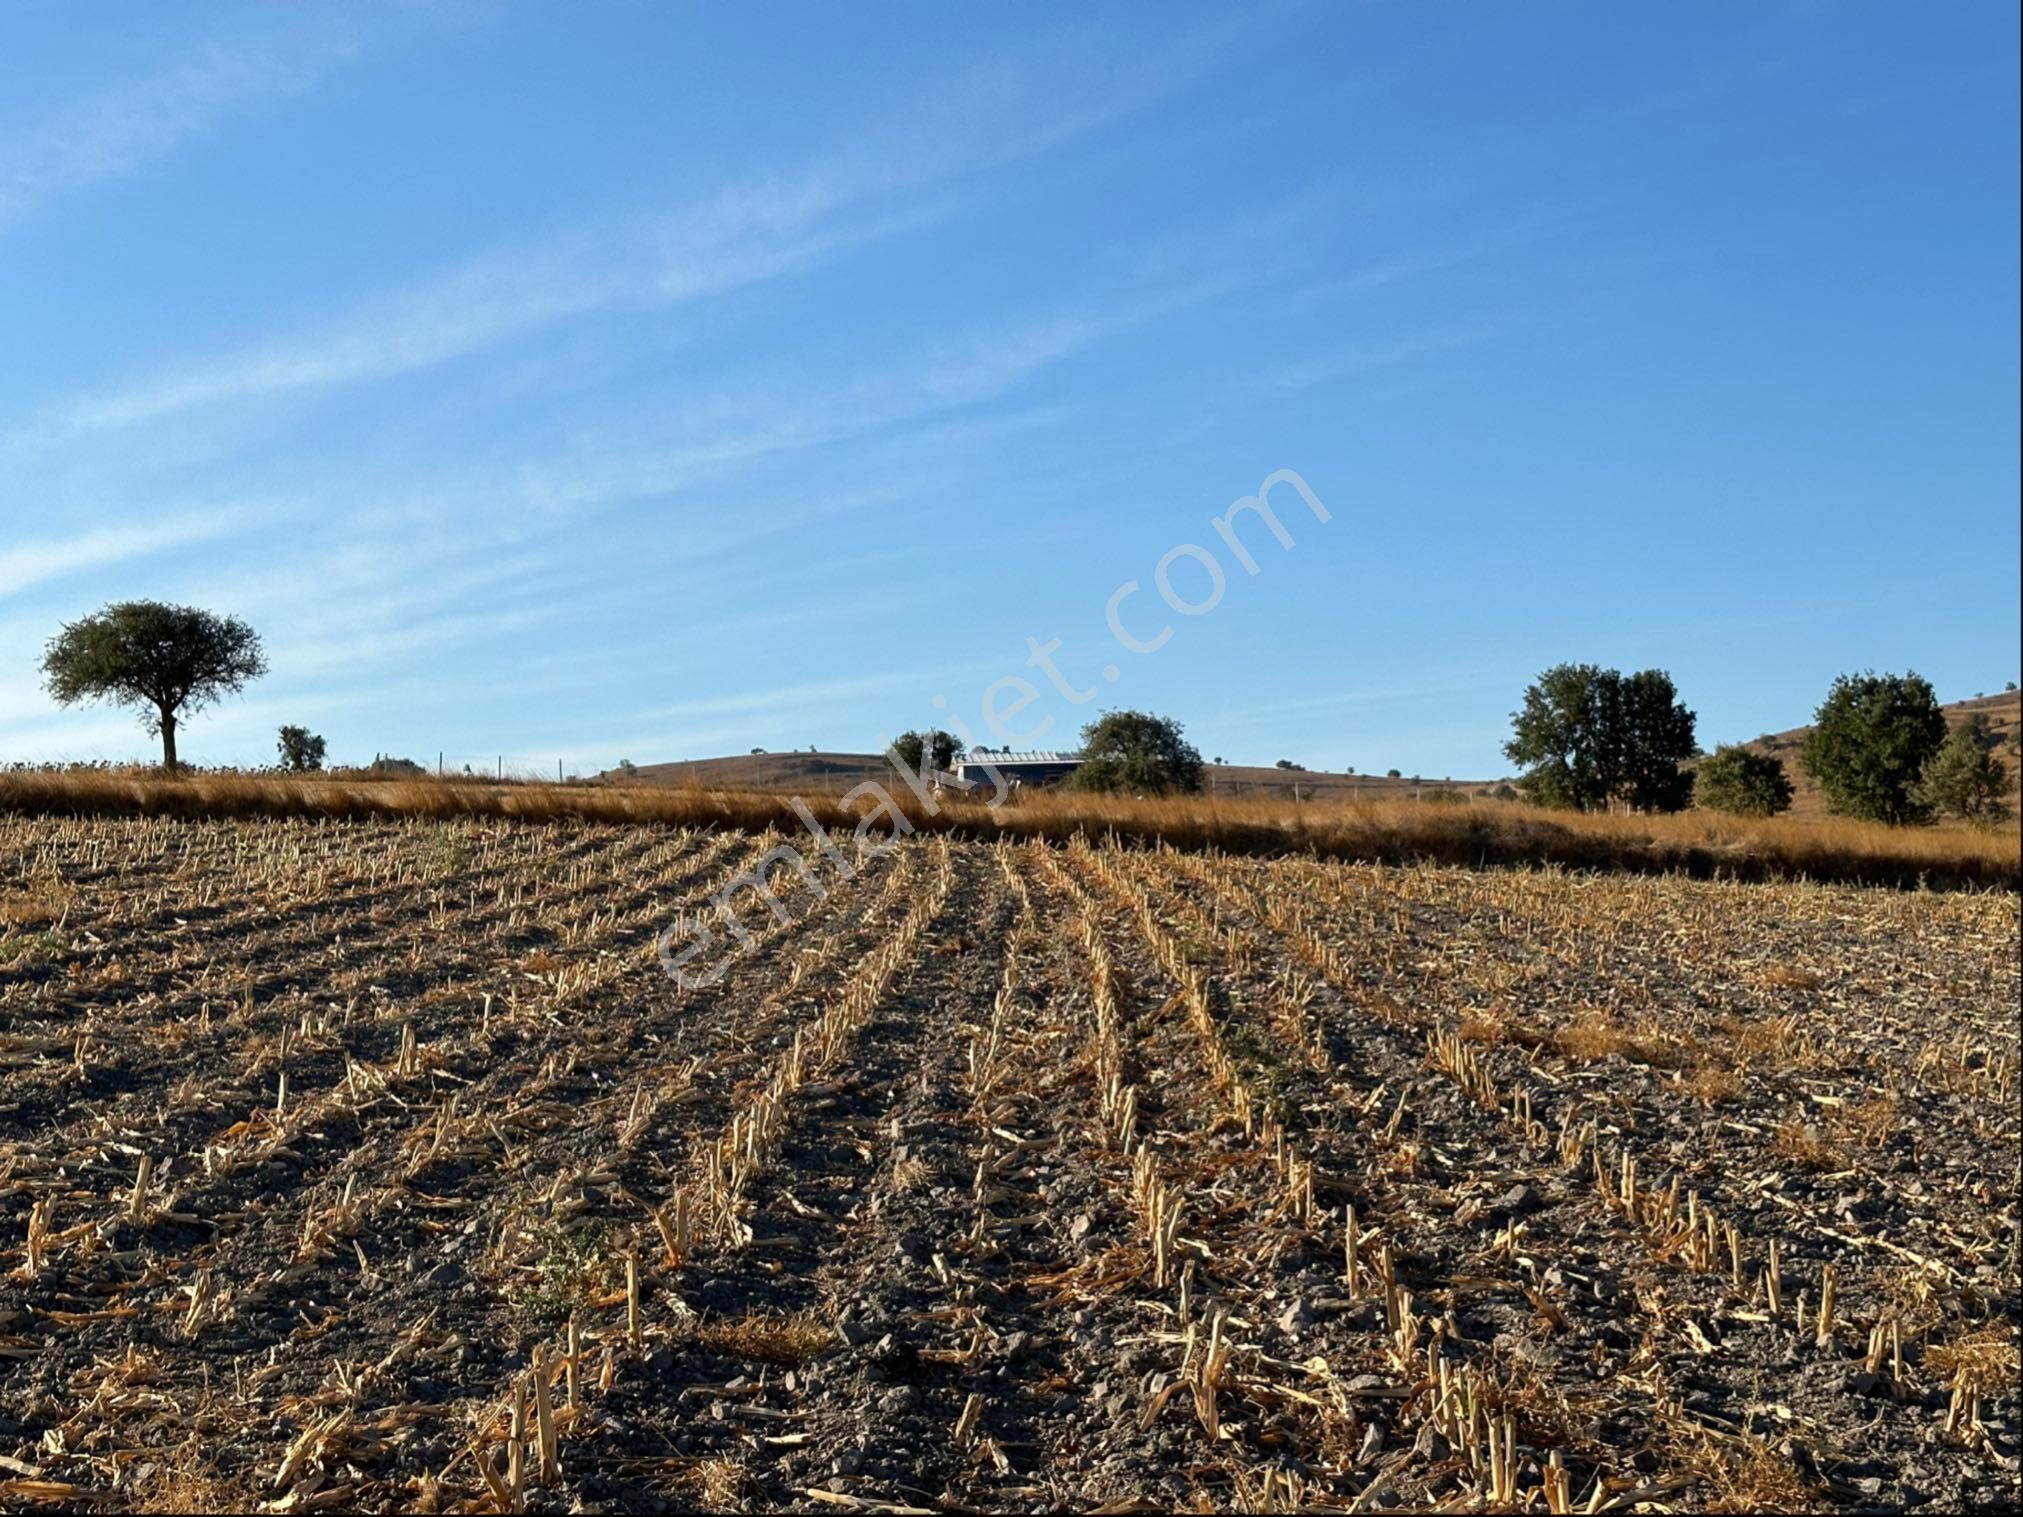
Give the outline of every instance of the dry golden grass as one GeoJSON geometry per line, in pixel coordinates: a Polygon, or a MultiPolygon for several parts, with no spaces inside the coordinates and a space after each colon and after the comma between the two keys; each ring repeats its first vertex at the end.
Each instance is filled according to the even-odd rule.
{"type": "Polygon", "coordinates": [[[57,883],[39,883],[34,885],[0,894],[0,923],[18,926],[42,926],[60,921],[71,903],[71,893],[57,883]]]}
{"type": "Polygon", "coordinates": [[[1874,1147],[1882,1145],[1902,1127],[1904,1120],[1901,1100],[1893,1090],[1845,1109],[1839,1115],[1837,1126],[1865,1146],[1874,1147]]]}
{"type": "Polygon", "coordinates": [[[718,1354],[748,1362],[790,1366],[801,1364],[817,1356],[837,1342],[835,1327],[808,1312],[791,1315],[760,1314],[707,1320],[696,1328],[697,1341],[718,1354]]]}
{"type": "Polygon", "coordinates": [[[1711,1063],[1705,1063],[1681,1080],[1680,1088],[1686,1094],[1710,1108],[1732,1099],[1740,1091],[1740,1081],[1733,1071],[1711,1063]]]}
{"type": "Polygon", "coordinates": [[[251,1504],[244,1492],[213,1476],[189,1449],[182,1449],[165,1461],[155,1463],[135,1490],[134,1509],[147,1513],[178,1514],[201,1514],[242,1510],[251,1504]]]}
{"type": "MultiPolygon", "coordinates": [[[[1254,855],[1304,852],[1342,860],[1568,867],[1879,884],[2017,888],[2023,865],[2017,829],[1893,828],[1841,820],[1732,818],[1703,813],[1662,816],[1577,815],[1496,802],[1430,806],[1408,800],[1297,806],[1278,800],[1231,800],[1205,796],[1135,799],[1043,790],[994,810],[978,802],[945,798],[932,816],[898,783],[888,788],[916,830],[989,838],[1065,840],[1078,834],[1254,855]]],[[[0,774],[0,811],[55,815],[309,816],[342,818],[495,816],[533,821],[582,820],[800,831],[789,793],[614,785],[497,784],[428,779],[401,780],[80,770],[0,774]]],[[[845,806],[837,795],[810,795],[808,808],[827,827],[853,830],[868,806],[845,806]]]]}
{"type": "Polygon", "coordinates": [[[1798,1473],[1790,1457],[1781,1452],[1772,1440],[1753,1433],[1727,1437],[1682,1421],[1671,1430],[1678,1436],[1672,1451],[1679,1465],[1698,1474],[1704,1509],[1711,1513],[1751,1514],[1817,1510],[1821,1497],[1798,1473]]]}
{"type": "Polygon", "coordinates": [[[1717,1020],[1716,1027],[1739,1055],[1746,1057],[1769,1056],[1787,1062],[1804,1063],[1809,1061],[1804,1045],[1809,1044],[1809,1036],[1800,1030],[1798,1018],[1794,1013],[1757,1020],[1750,1020],[1730,1015],[1717,1020]]]}
{"type": "Polygon", "coordinates": [[[1686,1051],[1668,1040],[1641,1032],[1600,1009],[1589,1009],[1574,1022],[1555,1031],[1551,1038],[1552,1047],[1568,1058],[1590,1063],[1616,1054],[1658,1068],[1679,1068],[1688,1061],[1686,1051]]]}
{"type": "Polygon", "coordinates": [[[1486,1014],[1474,1013],[1465,1017],[1457,1029],[1456,1034],[1462,1041],[1483,1046],[1496,1046],[1504,1042],[1507,1035],[1507,1024],[1499,1018],[1486,1014]]]}
{"type": "Polygon", "coordinates": [[[1771,1151],[1780,1158],[1800,1169],[1819,1173],[1834,1172],[1847,1168],[1847,1156],[1831,1139],[1817,1129],[1799,1121],[1787,1121],[1779,1126],[1772,1136],[1771,1151]]]}
{"type": "Polygon", "coordinates": [[[2013,1327],[1989,1327],[1925,1349],[1924,1366],[1942,1384],[1984,1394],[2007,1388],[2013,1390],[2023,1372],[2023,1355],[2019,1350],[2013,1327]]]}
{"type": "Polygon", "coordinates": [[[674,1482],[675,1492],[684,1498],[694,1500],[694,1510],[712,1513],[737,1511],[742,1509],[747,1478],[744,1466],[734,1458],[720,1456],[698,1460],[677,1474],[674,1482]]]}
{"type": "Polygon", "coordinates": [[[1764,985],[1781,988],[1811,990],[1818,989],[1822,982],[1816,974],[1783,964],[1773,964],[1760,973],[1759,978],[1764,985]]]}

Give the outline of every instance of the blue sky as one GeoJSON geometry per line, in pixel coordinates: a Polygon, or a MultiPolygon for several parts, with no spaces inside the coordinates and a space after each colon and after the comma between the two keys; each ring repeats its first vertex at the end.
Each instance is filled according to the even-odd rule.
{"type": "Polygon", "coordinates": [[[280,722],[309,724],[344,762],[383,752],[574,770],[773,747],[857,748],[952,715],[983,740],[986,693],[1019,745],[1059,746],[1104,705],[1172,713],[1211,757],[1475,777],[1503,772],[1499,747],[1526,679],[1561,659],[1671,669],[1709,744],[1801,722],[1840,670],[1916,667],[1949,699],[2000,687],[2018,665],[2018,20],[2014,5],[1105,7],[488,5],[86,7],[14,0],[0,20],[0,759],[144,756],[151,742],[122,710],[52,706],[35,663],[58,624],[118,597],[181,600],[241,614],[265,636],[272,674],[184,730],[186,760],[266,763],[280,722]],[[1209,523],[1278,469],[1300,474],[1330,517],[1274,490],[1291,549],[1239,516],[1255,576],[1209,523]],[[1104,608],[1132,580],[1117,615],[1144,653],[1119,647],[1104,608]],[[1029,662],[1028,638],[1050,645],[1061,688],[1029,662]]]}

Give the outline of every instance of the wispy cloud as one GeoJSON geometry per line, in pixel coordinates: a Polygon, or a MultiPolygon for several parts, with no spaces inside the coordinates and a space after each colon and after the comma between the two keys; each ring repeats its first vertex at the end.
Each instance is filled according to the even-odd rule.
{"type": "MultiPolygon", "coordinates": [[[[611,502],[673,494],[776,455],[874,437],[916,422],[931,422],[1011,393],[1035,375],[1122,333],[1214,300],[1237,286],[1234,276],[1211,275],[1169,288],[1130,292],[1105,300],[1043,312],[930,345],[891,367],[827,386],[762,388],[660,421],[617,424],[577,436],[561,454],[517,469],[509,488],[487,485],[478,490],[495,508],[502,499],[515,500],[534,515],[556,517],[611,502]]],[[[727,535],[696,534],[692,550],[705,553],[768,528],[739,523],[727,535]]],[[[975,424],[1011,430],[1032,423],[1028,415],[975,424]]]]}
{"type": "Polygon", "coordinates": [[[1438,703],[1459,695],[1509,688],[1509,678],[1474,678],[1452,681],[1436,681],[1408,687],[1338,691],[1319,696],[1292,698],[1248,704],[1228,709],[1216,718],[1219,727],[1244,727],[1281,724],[1290,719],[1356,707],[1381,705],[1438,703]]]}
{"type": "Polygon", "coordinates": [[[844,251],[904,232],[938,215],[936,205],[894,205],[894,197],[1047,152],[1185,87],[1214,63],[1213,34],[1202,31],[1152,55],[1106,60],[1100,53],[1044,48],[1023,57],[993,60],[915,102],[909,113],[867,132],[859,145],[791,171],[729,185],[696,206],[673,212],[636,212],[540,245],[497,251],[393,294],[365,301],[331,322],[292,336],[212,356],[55,407],[26,431],[39,442],[128,426],[205,407],[394,377],[443,364],[556,323],[608,308],[670,305],[801,272],[844,251]]]}
{"type": "Polygon", "coordinates": [[[1000,672],[997,664],[981,660],[970,660],[937,667],[887,671],[679,702],[656,709],[647,715],[659,719],[685,719],[759,712],[801,713],[829,708],[845,702],[898,691],[944,688],[948,682],[966,676],[982,676],[1000,672]]]}
{"type": "Polygon", "coordinates": [[[109,525],[88,531],[0,548],[0,594],[14,594],[33,585],[84,570],[93,569],[224,536],[253,519],[256,513],[247,506],[184,513],[162,520],[109,525]]]}
{"type": "Polygon", "coordinates": [[[1528,249],[1563,227],[1568,219],[1563,211],[1537,207],[1508,222],[1465,237],[1436,242],[1375,261],[1346,275],[1311,284],[1296,292],[1292,303],[1303,310],[1335,296],[1357,294],[1528,249]]]}
{"type": "Polygon", "coordinates": [[[186,51],[155,72],[128,78],[69,102],[55,114],[0,141],[0,229],[25,218],[63,195],[130,173],[223,126],[234,117],[305,91],[330,71],[358,57],[365,47],[356,29],[304,25],[286,33],[259,38],[214,38],[186,51]]]}
{"type": "Polygon", "coordinates": [[[1403,365],[1431,356],[1472,346],[1495,336],[1497,328],[1488,326],[1422,334],[1380,343],[1369,344],[1318,357],[1305,362],[1282,366],[1265,375],[1266,384],[1282,391],[1298,391],[1335,380],[1403,365]]]}

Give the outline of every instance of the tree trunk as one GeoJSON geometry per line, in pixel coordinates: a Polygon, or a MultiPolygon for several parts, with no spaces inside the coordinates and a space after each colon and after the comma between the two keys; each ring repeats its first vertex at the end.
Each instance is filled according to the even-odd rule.
{"type": "Polygon", "coordinates": [[[160,724],[160,732],[163,744],[163,758],[164,768],[169,771],[174,771],[178,766],[176,746],[176,719],[172,712],[164,708],[161,713],[160,724]]]}

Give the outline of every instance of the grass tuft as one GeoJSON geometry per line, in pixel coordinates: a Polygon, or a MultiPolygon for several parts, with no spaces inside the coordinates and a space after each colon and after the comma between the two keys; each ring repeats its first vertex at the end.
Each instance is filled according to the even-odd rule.
{"type": "Polygon", "coordinates": [[[788,1366],[799,1365],[822,1354],[838,1340],[834,1326],[810,1313],[789,1315],[757,1314],[706,1320],[695,1329],[698,1342],[717,1354],[747,1362],[788,1366]]]}

